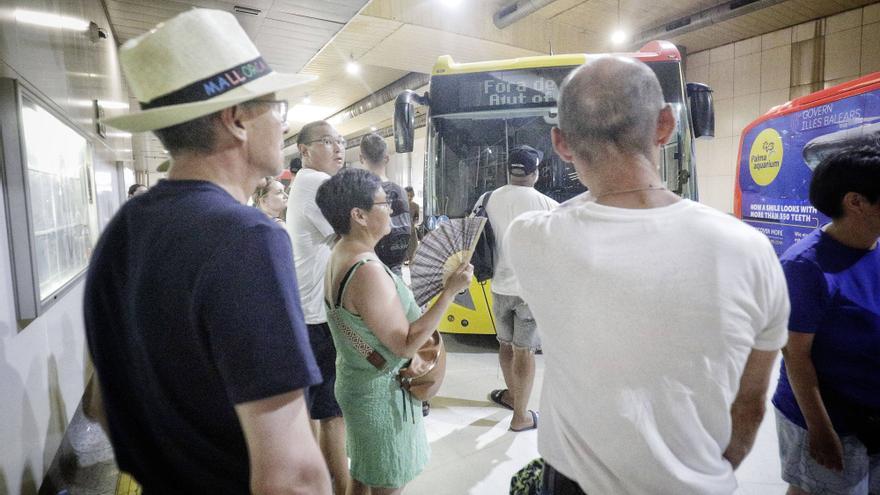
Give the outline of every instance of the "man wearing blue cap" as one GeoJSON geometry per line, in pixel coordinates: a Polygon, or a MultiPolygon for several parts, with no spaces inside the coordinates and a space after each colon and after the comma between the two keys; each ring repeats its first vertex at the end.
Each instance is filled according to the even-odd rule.
{"type": "Polygon", "coordinates": [[[500,345],[499,356],[500,363],[507,388],[491,391],[490,398],[494,403],[514,411],[509,430],[517,432],[535,429],[538,423],[538,414],[527,407],[533,384],[535,369],[534,353],[540,346],[536,324],[527,305],[520,296],[520,288],[503,247],[506,231],[510,223],[520,214],[530,211],[549,211],[558,206],[557,202],[536,190],[534,186],[539,176],[538,166],[543,158],[543,152],[526,145],[513,148],[508,155],[509,183],[481,197],[478,205],[483,204],[495,235],[495,263],[492,283],[493,305],[497,334],[500,345]]]}

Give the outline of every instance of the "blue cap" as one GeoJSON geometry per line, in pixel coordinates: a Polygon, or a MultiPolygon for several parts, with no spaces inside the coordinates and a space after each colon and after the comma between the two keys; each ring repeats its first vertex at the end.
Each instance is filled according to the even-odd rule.
{"type": "Polygon", "coordinates": [[[509,173],[514,176],[523,177],[534,173],[543,157],[543,153],[541,151],[526,145],[516,147],[511,150],[508,156],[508,165],[509,173]]]}

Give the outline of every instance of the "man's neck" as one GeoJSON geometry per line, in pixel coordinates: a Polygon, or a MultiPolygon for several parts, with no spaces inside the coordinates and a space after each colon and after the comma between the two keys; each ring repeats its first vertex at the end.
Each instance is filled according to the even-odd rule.
{"type": "Polygon", "coordinates": [[[168,174],[168,180],[200,180],[210,182],[222,188],[241,203],[246,203],[248,198],[256,188],[261,176],[250,168],[243,156],[235,150],[231,150],[207,154],[199,154],[187,153],[173,157],[173,165],[168,174]]]}
{"type": "Polygon", "coordinates": [[[509,185],[523,187],[534,187],[534,182],[532,181],[523,181],[511,179],[509,182],[509,185]]]}
{"type": "Polygon", "coordinates": [[[315,164],[303,162],[303,169],[308,169],[324,173],[330,175],[334,175],[329,171],[329,167],[324,167],[318,166],[315,164]]]}
{"type": "Polygon", "coordinates": [[[386,174],[387,167],[383,165],[372,165],[374,164],[366,164],[369,171],[375,174],[380,177],[383,182],[388,182],[389,180],[386,174]]]}
{"type": "Polygon", "coordinates": [[[874,249],[877,245],[878,237],[878,233],[871,231],[855,219],[845,217],[837,219],[823,228],[824,232],[843,245],[857,249],[874,249]]]}
{"type": "Polygon", "coordinates": [[[601,160],[593,167],[582,166],[581,178],[599,204],[621,208],[642,209],[655,208],[669,205],[682,200],[678,196],[667,190],[658,173],[656,164],[643,155],[631,155],[615,154],[601,160]]]}

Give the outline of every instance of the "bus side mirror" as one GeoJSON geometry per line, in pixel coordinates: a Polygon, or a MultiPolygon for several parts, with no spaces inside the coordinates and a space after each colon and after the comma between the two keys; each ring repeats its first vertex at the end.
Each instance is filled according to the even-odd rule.
{"type": "Polygon", "coordinates": [[[689,102],[692,123],[694,130],[694,134],[696,138],[705,137],[714,137],[714,111],[711,88],[707,85],[699,83],[687,83],[687,94],[689,102]]]}
{"type": "Polygon", "coordinates": [[[393,126],[395,142],[395,149],[397,153],[401,153],[412,152],[414,139],[415,117],[414,104],[424,105],[427,104],[427,94],[424,96],[420,96],[411,90],[406,90],[398,95],[395,101],[395,109],[393,126]]]}

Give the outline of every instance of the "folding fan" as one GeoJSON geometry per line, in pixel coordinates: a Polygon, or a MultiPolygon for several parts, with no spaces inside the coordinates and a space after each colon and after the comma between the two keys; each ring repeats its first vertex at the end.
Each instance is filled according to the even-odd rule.
{"type": "Polygon", "coordinates": [[[446,279],[464,262],[469,262],[474,249],[481,234],[486,221],[485,217],[471,217],[450,220],[440,223],[436,228],[425,235],[416,251],[410,266],[411,285],[416,301],[420,306],[426,304],[443,289],[446,279]]]}

